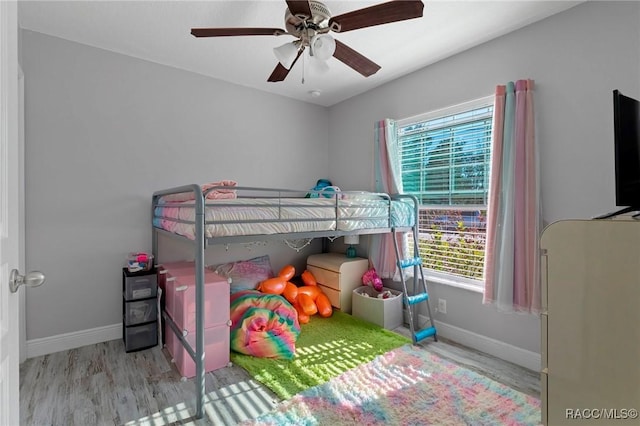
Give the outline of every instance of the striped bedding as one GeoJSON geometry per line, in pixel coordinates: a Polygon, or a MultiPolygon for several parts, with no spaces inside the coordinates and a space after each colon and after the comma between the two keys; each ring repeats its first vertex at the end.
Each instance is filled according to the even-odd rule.
{"type": "MultiPolygon", "coordinates": [[[[391,226],[413,226],[414,216],[411,204],[400,201],[391,201],[377,197],[365,196],[342,196],[338,198],[247,198],[207,200],[205,218],[205,238],[253,235],[261,235],[333,230],[350,231],[364,229],[387,228],[391,226]]],[[[194,201],[165,203],[155,207],[154,211],[153,226],[195,240],[195,227],[193,222],[195,215],[194,201]]]]}

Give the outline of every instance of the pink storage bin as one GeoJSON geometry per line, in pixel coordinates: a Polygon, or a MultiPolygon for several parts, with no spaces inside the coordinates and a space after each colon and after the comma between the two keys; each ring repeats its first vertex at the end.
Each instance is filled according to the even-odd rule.
{"type": "Polygon", "coordinates": [[[195,261],[179,261],[177,262],[166,262],[162,264],[157,265],[158,281],[158,285],[164,292],[166,287],[166,279],[170,271],[173,276],[185,275],[193,275],[195,272],[195,261]]]}
{"type": "MultiPolygon", "coordinates": [[[[230,348],[229,335],[230,331],[229,326],[224,325],[204,329],[205,352],[205,372],[213,371],[228,366],[230,362],[230,348]]],[[[195,377],[196,371],[196,364],[168,324],[165,328],[167,349],[171,355],[176,366],[182,377],[189,378],[195,377]]],[[[190,333],[185,337],[195,352],[195,333],[190,333]]]]}
{"type": "MultiPolygon", "coordinates": [[[[181,274],[177,276],[167,270],[165,276],[165,287],[164,292],[165,310],[173,319],[175,316],[176,302],[175,297],[178,291],[183,287],[188,285],[188,283],[192,281],[195,286],[195,276],[193,270],[189,275],[181,274]],[[178,278],[180,278],[184,282],[179,282],[178,278]],[[191,278],[191,280],[187,279],[191,278]]],[[[205,283],[206,283],[209,272],[205,269],[205,283]]]]}
{"type": "MultiPolygon", "coordinates": [[[[195,280],[195,275],[173,276],[172,272],[168,272],[165,294],[165,310],[175,322],[179,329],[191,332],[196,330],[195,317],[196,302],[195,295],[196,291],[195,280]]],[[[225,324],[229,321],[230,315],[229,309],[230,285],[226,278],[207,270],[205,274],[204,293],[204,329],[225,324]]]]}
{"type": "MultiPolygon", "coordinates": [[[[191,267],[172,268],[168,269],[167,267],[167,272],[170,276],[174,276],[179,277],[177,276],[194,275],[195,273],[195,269],[192,265],[191,267]]],[[[207,271],[206,267],[205,269],[205,273],[207,271]]]]}

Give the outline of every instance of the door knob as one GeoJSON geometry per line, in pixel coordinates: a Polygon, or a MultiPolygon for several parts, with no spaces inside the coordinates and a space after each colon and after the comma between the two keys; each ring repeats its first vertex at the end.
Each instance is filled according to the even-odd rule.
{"type": "Polygon", "coordinates": [[[18,269],[13,269],[11,272],[9,281],[10,291],[13,293],[17,292],[21,285],[25,285],[29,287],[37,287],[43,284],[45,280],[45,276],[42,272],[38,271],[34,271],[30,272],[25,275],[20,275],[18,269]]]}

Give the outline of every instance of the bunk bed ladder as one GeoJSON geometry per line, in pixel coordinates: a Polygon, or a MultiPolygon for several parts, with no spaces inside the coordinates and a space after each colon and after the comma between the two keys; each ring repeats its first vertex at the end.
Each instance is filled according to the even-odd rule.
{"type": "Polygon", "coordinates": [[[431,336],[437,341],[436,329],[431,312],[426,282],[422,268],[422,260],[419,253],[417,229],[414,226],[413,233],[413,251],[416,256],[412,258],[402,259],[395,231],[393,240],[400,277],[404,291],[404,296],[403,301],[408,313],[408,317],[413,343],[415,344],[431,336]],[[426,304],[426,309],[428,314],[429,322],[428,326],[424,328],[420,328],[418,314],[420,310],[416,308],[422,303],[426,304]],[[409,292],[404,270],[408,268],[413,268],[412,289],[411,296],[409,292]]]}

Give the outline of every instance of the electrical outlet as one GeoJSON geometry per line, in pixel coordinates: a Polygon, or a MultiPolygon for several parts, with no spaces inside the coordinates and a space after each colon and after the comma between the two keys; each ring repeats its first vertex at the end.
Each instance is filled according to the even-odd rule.
{"type": "Polygon", "coordinates": [[[446,299],[438,299],[438,311],[443,314],[446,314],[447,312],[446,299]]]}

